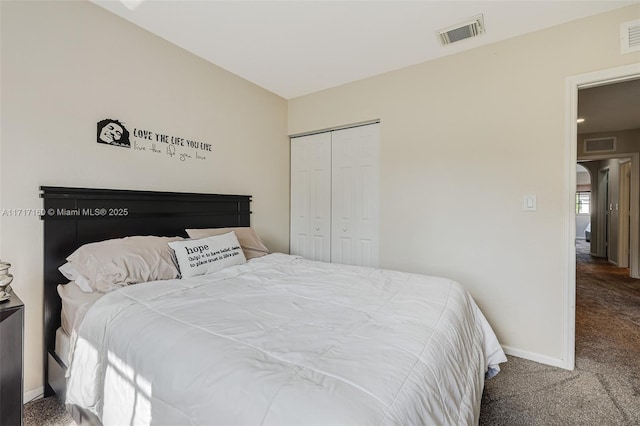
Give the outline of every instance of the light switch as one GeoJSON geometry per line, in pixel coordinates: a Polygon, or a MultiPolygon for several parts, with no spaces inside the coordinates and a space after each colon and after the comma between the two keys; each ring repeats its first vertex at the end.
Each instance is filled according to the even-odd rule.
{"type": "Polygon", "coordinates": [[[536,195],[525,195],[524,198],[524,205],[523,210],[526,211],[536,211],[537,209],[537,202],[536,195]]]}

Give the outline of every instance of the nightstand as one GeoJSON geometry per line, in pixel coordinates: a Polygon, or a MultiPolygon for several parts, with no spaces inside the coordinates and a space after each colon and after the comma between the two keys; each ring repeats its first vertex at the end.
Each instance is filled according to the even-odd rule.
{"type": "Polygon", "coordinates": [[[24,305],[17,295],[11,291],[11,297],[8,301],[0,302],[0,425],[6,426],[22,425],[23,409],[23,340],[24,318],[24,305]]]}

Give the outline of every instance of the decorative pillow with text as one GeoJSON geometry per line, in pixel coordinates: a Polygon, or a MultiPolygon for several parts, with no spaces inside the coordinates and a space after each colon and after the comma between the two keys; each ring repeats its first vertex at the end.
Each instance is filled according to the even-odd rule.
{"type": "Polygon", "coordinates": [[[182,278],[189,278],[195,276],[216,272],[229,266],[242,264],[246,263],[246,259],[243,253],[242,249],[234,232],[230,232],[225,234],[194,240],[189,240],[170,242],[169,246],[174,250],[182,278]]]}

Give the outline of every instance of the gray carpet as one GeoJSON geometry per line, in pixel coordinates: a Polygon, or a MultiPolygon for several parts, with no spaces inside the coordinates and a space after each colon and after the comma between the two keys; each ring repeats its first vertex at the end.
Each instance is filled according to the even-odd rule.
{"type": "Polygon", "coordinates": [[[576,366],[574,372],[547,366],[509,356],[509,361],[502,366],[502,372],[486,383],[483,398],[480,425],[640,425],[640,281],[629,278],[627,269],[613,267],[602,259],[592,258],[589,254],[589,244],[580,239],[577,244],[576,297],[576,366]]]}
{"type": "Polygon", "coordinates": [[[25,404],[24,409],[24,426],[75,426],[76,424],[66,410],[63,404],[54,396],[40,399],[25,404]]]}
{"type": "MultiPolygon", "coordinates": [[[[576,370],[568,371],[509,356],[500,374],[486,382],[479,425],[640,425],[640,280],[629,279],[627,269],[613,267],[605,261],[590,257],[588,243],[579,240],[577,250],[576,370]]],[[[25,426],[67,426],[76,425],[55,397],[38,400],[25,405],[25,426]]]]}

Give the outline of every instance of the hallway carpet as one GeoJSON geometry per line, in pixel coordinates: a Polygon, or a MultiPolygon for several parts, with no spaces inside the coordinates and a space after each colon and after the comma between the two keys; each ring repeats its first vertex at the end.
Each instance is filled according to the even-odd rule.
{"type": "MultiPolygon", "coordinates": [[[[510,356],[499,374],[486,382],[482,403],[480,425],[640,425],[640,281],[629,278],[627,269],[613,267],[606,261],[589,256],[589,244],[579,240],[577,246],[576,370],[569,371],[510,356]]],[[[38,400],[25,405],[25,426],[70,426],[75,424],[55,397],[38,400]]]]}

